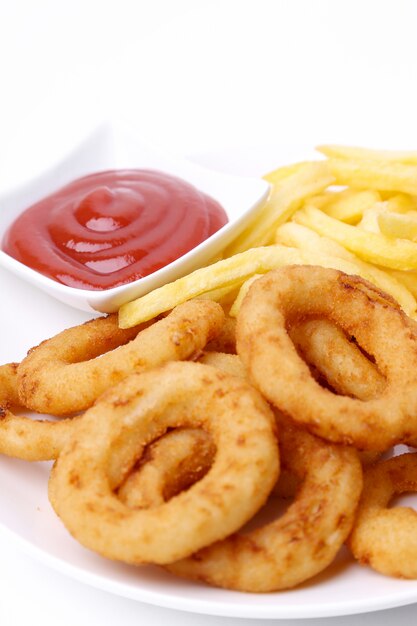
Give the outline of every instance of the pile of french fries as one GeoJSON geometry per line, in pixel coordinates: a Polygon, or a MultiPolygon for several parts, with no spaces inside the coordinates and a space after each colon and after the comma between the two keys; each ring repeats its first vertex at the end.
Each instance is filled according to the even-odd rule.
{"type": "Polygon", "coordinates": [[[282,167],[264,176],[272,186],[269,198],[254,222],[250,223],[234,242],[225,249],[221,260],[153,291],[121,307],[119,314],[119,323],[122,328],[128,328],[148,320],[192,298],[208,298],[218,301],[227,301],[231,304],[230,315],[236,316],[245,293],[254,279],[268,271],[286,265],[301,264],[316,265],[338,269],[346,273],[359,275],[394,297],[409,316],[417,320],[417,152],[379,151],[339,146],[322,146],[317,149],[327,159],[314,162],[304,162],[282,167]]]}

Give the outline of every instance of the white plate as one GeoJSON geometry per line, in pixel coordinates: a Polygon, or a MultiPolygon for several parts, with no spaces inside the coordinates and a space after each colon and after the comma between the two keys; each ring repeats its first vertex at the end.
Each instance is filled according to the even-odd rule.
{"type": "Polygon", "coordinates": [[[262,206],[268,194],[270,185],[260,178],[244,177],[228,175],[200,167],[186,160],[167,155],[143,143],[135,134],[133,130],[125,127],[120,122],[108,121],[101,125],[57,163],[51,154],[51,167],[33,179],[24,182],[12,190],[4,190],[0,195],[0,243],[7,228],[23,210],[76,178],[101,170],[139,168],[159,170],[180,177],[219,202],[226,212],[229,222],[207,239],[173,262],[148,276],[124,285],[102,291],[85,290],[69,287],[35,271],[0,250],[0,265],[61,301],[82,310],[110,313],[118,310],[120,306],[166,283],[174,280],[206,264],[240,233],[248,222],[262,206]]]}
{"type": "MultiPolygon", "coordinates": [[[[345,615],[383,609],[417,602],[417,581],[407,581],[388,578],[353,563],[346,551],[342,551],[335,563],[319,576],[292,591],[260,595],[246,594],[215,589],[196,583],[180,580],[154,567],[131,567],[105,560],[79,546],[66,531],[51,509],[47,499],[47,481],[49,464],[30,464],[1,456],[0,461],[0,530],[19,543],[23,549],[44,563],[78,580],[112,593],[155,605],[199,613],[234,617],[275,619],[304,618],[345,615]]],[[[3,305],[0,310],[2,337],[0,344],[0,362],[22,359],[27,348],[67,327],[81,322],[88,318],[87,314],[68,307],[0,268],[0,289],[3,296],[3,305]]],[[[243,170],[254,155],[237,150],[230,162],[237,169],[240,161],[243,170]]],[[[260,154],[262,172],[275,166],[274,159],[260,154]]],[[[213,154],[211,162],[221,163],[213,154]]],[[[205,156],[205,164],[210,165],[210,159],[205,156]]],[[[260,174],[254,163],[254,174],[260,174]]]]}

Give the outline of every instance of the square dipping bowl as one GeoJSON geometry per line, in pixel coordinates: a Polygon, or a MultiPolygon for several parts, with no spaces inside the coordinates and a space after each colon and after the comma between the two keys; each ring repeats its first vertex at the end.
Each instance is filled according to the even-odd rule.
{"type": "Polygon", "coordinates": [[[155,169],[181,178],[219,202],[227,213],[228,223],[206,240],[173,262],[149,275],[124,285],[100,291],[79,289],[67,286],[35,271],[0,250],[0,266],[59,300],[80,310],[107,313],[115,312],[124,304],[137,298],[162,285],[175,280],[205,265],[241,233],[249,221],[255,218],[268,196],[270,185],[262,179],[232,176],[206,169],[186,160],[163,154],[144,144],[128,129],[117,123],[107,122],[99,127],[65,158],[41,175],[11,191],[5,192],[0,196],[0,242],[11,224],[26,208],[74,180],[92,173],[112,169],[155,169]]]}

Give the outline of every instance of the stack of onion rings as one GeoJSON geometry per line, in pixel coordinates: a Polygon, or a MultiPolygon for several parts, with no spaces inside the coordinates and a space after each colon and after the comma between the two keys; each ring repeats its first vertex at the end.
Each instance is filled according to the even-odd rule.
{"type": "Polygon", "coordinates": [[[118,331],[115,316],[96,319],[87,324],[71,328],[48,340],[30,351],[28,356],[20,365],[8,364],[0,368],[0,407],[3,407],[0,422],[0,453],[31,461],[57,459],[63,447],[78,427],[81,417],[70,417],[56,421],[31,418],[14,414],[8,407],[18,404],[24,407],[55,415],[78,411],[91,404],[115,380],[120,380],[133,371],[149,369],[171,360],[184,359],[200,353],[206,342],[215,337],[222,327],[224,315],[219,304],[208,301],[194,301],[181,305],[165,318],[142,330],[135,329],[135,339],[121,348],[115,348],[122,342],[127,342],[133,331],[118,331]],[[88,361],[76,362],[82,356],[88,361]],[[57,368],[56,378],[52,374],[57,368]],[[102,354],[105,349],[112,351],[102,354]]]}
{"type": "Polygon", "coordinates": [[[349,533],[353,523],[355,510],[361,493],[362,481],[361,465],[354,451],[348,448],[327,443],[288,424],[280,423],[280,448],[282,459],[282,467],[295,474],[302,483],[294,502],[282,517],[262,527],[247,533],[241,532],[200,551],[188,558],[168,566],[168,570],[178,575],[203,581],[209,584],[230,589],[253,592],[269,592],[292,587],[314,576],[330,564],[349,533]]]}
{"type": "Polygon", "coordinates": [[[390,298],[361,279],[332,270],[313,267],[285,267],[254,281],[240,305],[237,324],[212,300],[189,301],[173,310],[168,316],[127,331],[119,331],[112,315],[63,332],[30,351],[23,363],[0,366],[0,453],[33,461],[56,459],[49,486],[50,501],[67,528],[82,544],[109,558],[136,564],[158,563],[176,574],[225,588],[253,592],[266,592],[290,588],[316,575],[329,565],[353,527],[349,542],[355,557],[380,571],[394,576],[417,577],[412,565],[397,566],[393,546],[372,543],[372,524],[381,524],[393,534],[392,517],[407,520],[410,531],[395,534],[404,554],[413,550],[414,514],[385,510],[391,494],[415,488],[415,454],[366,468],[366,486],[355,523],[355,515],[362,486],[361,462],[374,463],[379,454],[398,442],[411,444],[417,442],[417,327],[390,298]],[[283,516],[255,530],[245,530],[244,525],[271,495],[295,498],[283,516]],[[52,422],[16,414],[15,408],[67,416],[86,409],[86,413],[52,422]],[[273,414],[264,399],[272,403],[273,414]]]}

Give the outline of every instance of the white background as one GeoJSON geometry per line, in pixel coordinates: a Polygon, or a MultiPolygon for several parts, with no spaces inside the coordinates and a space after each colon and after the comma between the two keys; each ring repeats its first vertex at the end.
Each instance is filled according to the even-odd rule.
{"type": "MultiPolygon", "coordinates": [[[[66,142],[113,111],[135,126],[145,139],[180,154],[202,155],[224,151],[218,166],[234,171],[236,155],[245,150],[238,167],[243,174],[269,167],[271,150],[290,161],[318,143],[333,142],[397,148],[417,148],[417,3],[410,0],[327,0],[227,0],[195,1],[188,0],[48,1],[0,0],[0,189],[5,189],[45,168],[45,154],[64,154],[66,142]]],[[[83,586],[31,560],[0,534],[0,624],[82,625],[151,623],[208,626],[212,624],[256,624],[256,621],[203,617],[145,606],[83,586]]],[[[417,618],[417,608],[408,607],[372,615],[311,621],[313,625],[408,624],[417,618]]],[[[2,306],[8,306],[2,293],[2,306]]]]}

